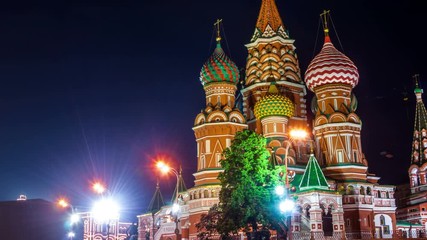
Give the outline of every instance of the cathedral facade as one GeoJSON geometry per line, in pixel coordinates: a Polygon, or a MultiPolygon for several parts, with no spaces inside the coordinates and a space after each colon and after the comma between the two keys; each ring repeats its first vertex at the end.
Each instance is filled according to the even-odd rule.
{"type": "Polygon", "coordinates": [[[328,12],[324,13],[324,43],[322,49],[313,59],[302,77],[294,42],[283,22],[274,0],[262,0],[260,11],[253,35],[246,47],[248,51],[245,75],[240,77],[238,67],[225,53],[221,46],[221,36],[218,29],[217,45],[213,53],[203,66],[200,75],[200,80],[206,95],[206,105],[196,117],[193,128],[197,145],[197,171],[193,174],[195,178],[193,187],[179,194],[180,214],[174,218],[170,216],[170,205],[154,213],[139,216],[139,239],[197,239],[197,230],[195,226],[200,220],[201,215],[207,213],[210,207],[219,202],[220,181],[216,178],[222,170],[220,163],[223,150],[230,146],[237,131],[248,129],[263,135],[267,140],[267,148],[278,163],[287,165],[286,182],[287,186],[297,198],[290,225],[290,236],[294,239],[345,239],[391,238],[395,234],[396,224],[396,207],[394,195],[395,187],[377,184],[380,178],[368,172],[368,162],[363,153],[361,141],[361,121],[356,112],[358,100],[352,91],[359,81],[359,75],[356,65],[345,55],[335,48],[329,35],[328,20],[328,12]],[[297,129],[310,129],[314,138],[298,140],[292,137],[291,131],[297,129]],[[307,117],[307,89],[315,94],[311,106],[314,116],[313,124],[309,124],[307,117]],[[240,91],[242,107],[237,107],[235,95],[240,91]],[[237,87],[240,79],[244,79],[240,90],[237,87]],[[309,153],[310,146],[314,147],[314,153],[309,153]]]}

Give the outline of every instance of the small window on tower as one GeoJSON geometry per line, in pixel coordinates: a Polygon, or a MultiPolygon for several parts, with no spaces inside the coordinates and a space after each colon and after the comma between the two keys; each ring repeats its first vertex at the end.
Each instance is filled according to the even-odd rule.
{"type": "Polygon", "coordinates": [[[426,137],[427,135],[427,133],[425,129],[422,129],[422,137],[426,137]]]}
{"type": "Polygon", "coordinates": [[[353,151],[353,158],[354,162],[358,162],[358,156],[357,151],[353,151]]]}
{"type": "Polygon", "coordinates": [[[338,150],[337,153],[337,163],[343,163],[344,161],[343,151],[342,150],[338,150]]]}
{"type": "Polygon", "coordinates": [[[216,153],[216,166],[219,167],[220,167],[221,153],[216,153]]]}

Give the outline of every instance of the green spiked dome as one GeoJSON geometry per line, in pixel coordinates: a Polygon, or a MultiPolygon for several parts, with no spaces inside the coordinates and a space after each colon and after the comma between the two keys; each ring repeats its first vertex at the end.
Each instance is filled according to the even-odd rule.
{"type": "Polygon", "coordinates": [[[264,96],[255,104],[254,111],[256,118],[260,119],[271,116],[278,116],[293,117],[295,109],[293,102],[288,98],[280,94],[276,86],[273,84],[271,84],[268,93],[264,96]]]}
{"type": "Polygon", "coordinates": [[[239,81],[239,71],[236,64],[231,60],[226,55],[221,47],[219,41],[215,50],[211,57],[209,58],[203,66],[200,75],[200,80],[203,86],[215,82],[219,82],[230,83],[236,85],[239,81]]]}

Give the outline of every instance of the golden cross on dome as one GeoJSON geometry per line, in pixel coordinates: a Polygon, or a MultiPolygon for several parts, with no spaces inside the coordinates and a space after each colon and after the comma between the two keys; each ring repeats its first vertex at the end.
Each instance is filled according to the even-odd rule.
{"type": "Polygon", "coordinates": [[[320,16],[322,20],[323,25],[325,34],[325,36],[328,36],[329,32],[328,25],[327,26],[328,18],[329,14],[330,16],[330,10],[324,10],[323,13],[320,14],[320,16]]]}
{"type": "Polygon", "coordinates": [[[217,36],[216,40],[218,43],[221,39],[220,32],[220,24],[222,21],[222,19],[217,19],[217,20],[214,24],[215,27],[216,25],[217,29],[217,36]]]}

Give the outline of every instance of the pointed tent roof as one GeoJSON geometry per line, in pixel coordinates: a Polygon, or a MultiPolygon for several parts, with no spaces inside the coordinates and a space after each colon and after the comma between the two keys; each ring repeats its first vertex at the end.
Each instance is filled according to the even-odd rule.
{"type": "Polygon", "coordinates": [[[329,190],[329,186],[325,177],[319,165],[317,160],[314,155],[315,154],[311,154],[306,168],[302,178],[299,186],[300,190],[300,191],[315,190],[329,190]]]}
{"type": "Polygon", "coordinates": [[[159,181],[157,181],[156,189],[154,194],[149,204],[147,211],[153,213],[157,212],[158,211],[165,205],[164,202],[160,189],[159,185],[159,181]]]}
{"type": "Polygon", "coordinates": [[[427,157],[426,159],[425,153],[427,150],[423,142],[427,142],[427,112],[424,104],[422,98],[423,90],[419,87],[418,82],[418,75],[414,76],[416,86],[414,90],[416,97],[416,105],[415,118],[413,138],[411,158],[411,164],[421,165],[427,161],[427,157]],[[425,132],[423,135],[423,131],[425,132]]]}
{"type": "Polygon", "coordinates": [[[182,169],[180,166],[180,169],[178,179],[178,183],[176,187],[172,196],[171,202],[173,203],[178,195],[183,192],[187,191],[187,189],[186,185],[182,176],[182,169]]]}
{"type": "Polygon", "coordinates": [[[259,14],[257,22],[256,27],[255,33],[252,39],[252,42],[260,36],[260,35],[270,37],[281,34],[284,38],[288,38],[287,34],[278,10],[276,5],[275,0],[262,0],[261,8],[259,14]]]}
{"type": "Polygon", "coordinates": [[[256,26],[259,30],[263,32],[266,29],[267,25],[271,25],[269,26],[274,30],[272,31],[277,31],[279,27],[283,25],[279,12],[276,5],[275,0],[263,0],[257,22],[256,26]]]}

